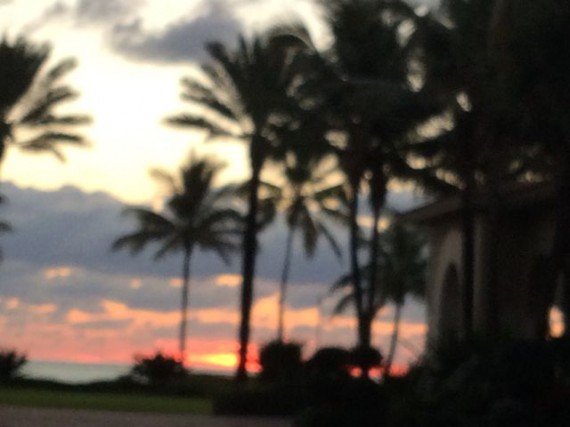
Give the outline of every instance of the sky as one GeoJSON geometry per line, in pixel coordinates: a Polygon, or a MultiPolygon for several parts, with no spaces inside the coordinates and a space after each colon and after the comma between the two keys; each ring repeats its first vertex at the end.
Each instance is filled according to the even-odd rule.
{"type": "MultiPolygon", "coordinates": [[[[14,347],[26,352],[31,359],[129,363],[135,354],[157,351],[176,352],[179,312],[181,257],[173,256],[160,263],[153,261],[150,250],[137,257],[109,251],[112,239],[131,230],[134,224],[119,214],[126,205],[155,205],[164,196],[149,177],[148,169],[157,167],[174,172],[183,163],[191,149],[213,154],[229,163],[222,180],[239,180],[247,176],[244,147],[236,143],[204,143],[203,133],[175,130],[163,125],[164,118],[187,108],[179,99],[179,79],[196,72],[197,66],[206,59],[202,45],[215,39],[231,45],[239,32],[250,34],[280,20],[304,19],[319,44],[328,40],[315,5],[306,0],[0,0],[0,30],[11,37],[21,34],[37,42],[49,42],[52,46],[52,64],[69,56],[77,58],[79,65],[65,80],[82,94],[66,109],[91,115],[93,123],[82,130],[91,145],[89,149],[65,149],[66,162],[62,163],[48,155],[34,156],[9,149],[2,168],[1,191],[9,201],[0,208],[0,218],[10,222],[15,231],[0,238],[4,259],[0,267],[0,346],[14,347]]],[[[239,257],[228,267],[209,254],[197,253],[193,261],[188,335],[189,363],[199,369],[228,369],[234,366],[238,317],[239,257]]],[[[340,261],[323,244],[314,259],[308,261],[299,247],[294,254],[286,324],[289,338],[303,343],[307,355],[318,345],[353,345],[355,332],[351,316],[330,317],[333,301],[326,292],[330,284],[346,270],[346,262],[340,261]]],[[[253,349],[275,337],[277,288],[285,239],[285,225],[280,220],[261,235],[253,316],[253,349]]],[[[426,329],[422,304],[412,301],[405,312],[399,363],[404,363],[418,356],[426,329]]],[[[374,326],[375,343],[386,349],[391,328],[392,307],[385,308],[374,326]]],[[[402,210],[418,203],[418,198],[406,191],[390,195],[390,204],[402,210]]],[[[347,239],[346,232],[338,230],[338,239],[347,239]]]]}

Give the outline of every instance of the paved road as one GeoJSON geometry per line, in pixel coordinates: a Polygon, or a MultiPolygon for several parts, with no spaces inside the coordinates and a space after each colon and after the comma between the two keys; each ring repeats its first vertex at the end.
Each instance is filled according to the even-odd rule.
{"type": "Polygon", "coordinates": [[[21,407],[0,406],[0,427],[142,427],[271,427],[291,427],[291,422],[281,419],[216,417],[181,415],[158,415],[152,414],[62,409],[25,408],[21,407]]]}

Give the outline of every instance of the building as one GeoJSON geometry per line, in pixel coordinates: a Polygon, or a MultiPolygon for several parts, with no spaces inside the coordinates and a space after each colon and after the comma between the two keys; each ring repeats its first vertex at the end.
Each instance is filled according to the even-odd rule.
{"type": "MultiPolygon", "coordinates": [[[[568,302],[564,304],[562,274],[556,287],[541,285],[547,257],[551,250],[555,229],[556,218],[555,193],[552,185],[543,183],[510,186],[493,193],[495,203],[491,204],[489,195],[477,197],[474,201],[475,255],[474,275],[473,328],[478,334],[515,338],[543,338],[549,328],[548,317],[553,304],[569,307],[568,302]]],[[[428,229],[430,252],[426,301],[428,306],[428,345],[446,337],[460,337],[464,335],[462,297],[465,290],[462,281],[462,240],[461,201],[458,195],[434,202],[401,215],[401,219],[423,225],[428,229]]]]}

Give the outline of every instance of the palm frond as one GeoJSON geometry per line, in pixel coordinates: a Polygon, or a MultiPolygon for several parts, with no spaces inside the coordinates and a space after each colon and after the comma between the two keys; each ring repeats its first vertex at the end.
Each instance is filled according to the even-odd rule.
{"type": "Polygon", "coordinates": [[[55,83],[62,78],[67,74],[77,67],[78,63],[75,58],[65,58],[51,68],[42,81],[41,84],[46,87],[52,87],[54,83],[55,83]]]}
{"type": "Polygon", "coordinates": [[[354,299],[352,294],[347,294],[345,295],[344,295],[337,301],[332,310],[331,315],[332,316],[338,315],[343,313],[347,311],[349,307],[354,304],[354,299]]]}
{"type": "Polygon", "coordinates": [[[54,107],[64,102],[70,101],[78,97],[78,93],[67,86],[59,86],[61,87],[50,88],[39,98],[34,98],[33,103],[27,111],[19,121],[21,123],[29,126],[33,126],[39,122],[54,109],[54,107]]]}
{"type": "Polygon", "coordinates": [[[217,138],[226,137],[236,139],[243,139],[243,136],[216,124],[211,121],[203,117],[194,115],[187,113],[181,113],[166,119],[166,123],[173,126],[182,127],[196,128],[207,132],[209,138],[217,138]]]}
{"type": "Polygon", "coordinates": [[[339,259],[342,258],[342,250],[336,239],[329,229],[323,224],[320,221],[317,225],[317,229],[319,234],[323,235],[328,242],[332,249],[335,254],[339,259]]]}
{"type": "Polygon", "coordinates": [[[163,235],[161,238],[162,242],[160,248],[156,252],[154,256],[155,260],[159,260],[168,254],[172,252],[176,252],[180,250],[184,246],[185,242],[183,241],[183,237],[178,233],[173,233],[168,236],[163,235]]]}
{"type": "Polygon", "coordinates": [[[32,139],[25,141],[18,142],[17,145],[21,150],[35,153],[40,152],[48,152],[52,154],[61,161],[65,161],[65,158],[59,146],[60,144],[80,146],[85,146],[87,144],[83,137],[79,135],[67,133],[47,131],[32,139]]]}
{"type": "Polygon", "coordinates": [[[146,247],[149,242],[161,240],[166,235],[160,231],[151,231],[145,230],[143,231],[138,231],[121,237],[115,240],[112,244],[112,250],[117,251],[123,249],[129,249],[132,254],[138,254],[146,247]]]}
{"type": "Polygon", "coordinates": [[[124,209],[122,213],[125,216],[130,216],[135,217],[141,229],[161,231],[168,233],[173,232],[176,228],[173,221],[162,215],[146,208],[130,207],[124,209]]]}

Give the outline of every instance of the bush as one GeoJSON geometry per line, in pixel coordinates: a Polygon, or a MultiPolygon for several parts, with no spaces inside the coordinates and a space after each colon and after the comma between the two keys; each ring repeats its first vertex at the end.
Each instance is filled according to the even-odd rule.
{"type": "Polygon", "coordinates": [[[562,365],[568,358],[563,342],[507,340],[501,342],[476,339],[469,342],[457,342],[454,347],[441,346],[422,366],[413,369],[407,377],[387,384],[387,394],[390,398],[390,425],[396,427],[444,425],[461,427],[514,425],[534,427],[570,425],[570,411],[568,407],[570,388],[565,382],[562,365]]]}
{"type": "Polygon", "coordinates": [[[135,363],[131,370],[130,375],[135,381],[155,387],[162,387],[167,386],[184,381],[188,378],[189,372],[183,366],[181,362],[170,356],[164,355],[159,351],[153,356],[135,355],[135,363]]]}
{"type": "Polygon", "coordinates": [[[351,355],[348,350],[338,347],[326,347],[318,350],[306,364],[306,369],[309,377],[316,380],[327,379],[343,379],[349,377],[349,368],[351,360],[351,355]]]}
{"type": "Polygon", "coordinates": [[[267,382],[294,382],[299,378],[302,366],[301,353],[301,345],[296,343],[285,343],[278,341],[272,341],[263,347],[260,352],[260,358],[261,372],[258,379],[267,382]]]}
{"type": "Polygon", "coordinates": [[[0,384],[7,383],[12,381],[19,377],[20,370],[27,362],[27,357],[25,354],[19,353],[15,350],[5,349],[0,349],[0,384]]]}
{"type": "Polygon", "coordinates": [[[352,349],[350,353],[350,364],[365,370],[368,372],[371,368],[380,367],[383,358],[379,350],[369,346],[359,346],[352,349]]]}

